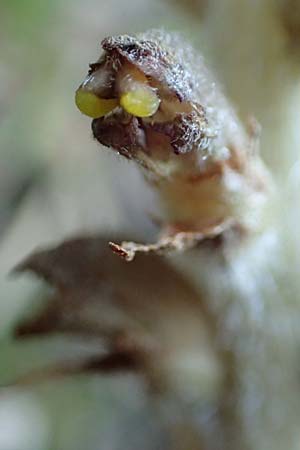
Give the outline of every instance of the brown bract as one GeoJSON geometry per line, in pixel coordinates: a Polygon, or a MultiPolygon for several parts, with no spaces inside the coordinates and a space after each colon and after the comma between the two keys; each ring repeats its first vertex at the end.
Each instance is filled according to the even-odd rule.
{"type": "Polygon", "coordinates": [[[180,345],[186,345],[186,351],[202,340],[204,331],[208,327],[204,323],[205,312],[200,298],[189,284],[163,259],[155,255],[139,255],[132,264],[127,264],[110,251],[107,244],[108,237],[79,238],[64,242],[55,248],[34,253],[16,268],[16,272],[29,271],[43,279],[54,288],[54,293],[49,299],[46,306],[39,314],[22,322],[16,329],[15,333],[18,338],[62,333],[66,335],[76,335],[85,339],[98,339],[104,344],[106,351],[99,351],[99,357],[95,356],[77,361],[63,362],[54,367],[29,374],[19,382],[35,382],[45,378],[83,372],[137,371],[144,375],[148,383],[157,388],[162,379],[168,378],[167,372],[180,357],[182,350],[176,346],[178,329],[182,321],[186,321],[193,330],[189,338],[181,340],[180,345]]]}
{"type": "MultiPolygon", "coordinates": [[[[136,66],[147,76],[152,78],[161,84],[166,89],[177,96],[181,101],[186,100],[191,100],[192,92],[195,88],[194,83],[194,78],[187,72],[183,62],[179,59],[174,46],[175,42],[175,35],[168,35],[158,32],[146,33],[135,36],[124,35],[105,38],[102,42],[102,46],[109,56],[109,58],[115,60],[116,67],[121,64],[120,57],[124,58],[130,63],[136,66]]],[[[181,50],[178,47],[177,52],[181,50]]]]}

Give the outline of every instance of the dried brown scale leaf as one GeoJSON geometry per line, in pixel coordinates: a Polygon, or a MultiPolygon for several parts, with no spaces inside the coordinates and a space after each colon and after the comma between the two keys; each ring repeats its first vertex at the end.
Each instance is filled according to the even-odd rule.
{"type": "Polygon", "coordinates": [[[133,149],[143,145],[140,135],[140,130],[138,120],[135,118],[131,118],[124,123],[117,120],[117,114],[108,119],[98,119],[92,123],[92,128],[94,137],[101,136],[101,143],[108,147],[112,146],[121,154],[131,159],[133,156],[133,151],[125,150],[129,147],[133,149]]]}
{"type": "Polygon", "coordinates": [[[124,35],[117,37],[108,37],[102,41],[102,46],[104,50],[114,55],[116,62],[120,56],[125,58],[131,63],[140,68],[147,76],[154,77],[162,83],[167,85],[176,95],[182,101],[188,97],[190,92],[193,87],[193,79],[184,75],[184,68],[178,60],[170,51],[170,49],[165,49],[166,42],[160,41],[157,33],[158,40],[153,39],[154,35],[148,37],[145,33],[144,38],[133,37],[135,36],[124,35]]]}
{"type": "Polygon", "coordinates": [[[150,124],[149,128],[161,133],[169,137],[170,137],[170,143],[174,150],[175,154],[184,154],[190,152],[196,145],[200,149],[206,149],[209,145],[209,140],[216,136],[208,134],[207,129],[208,124],[204,109],[201,105],[197,105],[197,110],[187,114],[178,114],[172,122],[163,122],[150,124]]]}
{"type": "MultiPolygon", "coordinates": [[[[30,271],[42,278],[57,289],[56,295],[51,298],[51,304],[59,307],[61,316],[64,311],[71,311],[73,307],[84,307],[90,296],[94,302],[113,304],[117,303],[118,307],[130,308],[143,315],[143,308],[147,302],[139,300],[136,291],[142,293],[148,285],[149,291],[155,292],[158,297],[166,297],[164,303],[169,300],[173,303],[170,297],[170,293],[175,293],[173,284],[179,275],[165,262],[158,257],[153,255],[149,258],[141,257],[137,264],[127,265],[109,251],[106,238],[91,238],[72,239],[55,248],[35,253],[16,267],[17,272],[30,271]],[[160,275],[165,273],[165,283],[162,287],[159,282],[160,275]]],[[[183,283],[181,289],[184,298],[188,295],[185,291],[189,292],[188,286],[178,278],[178,284],[183,283]]]]}
{"type": "Polygon", "coordinates": [[[192,347],[206,335],[204,346],[213,346],[212,358],[215,358],[214,351],[218,352],[213,343],[212,330],[208,331],[210,318],[199,295],[191,287],[165,260],[155,255],[139,255],[133,263],[127,264],[111,252],[107,245],[108,237],[91,237],[74,239],[63,243],[55,248],[34,253],[16,268],[17,272],[30,271],[50,283],[56,292],[49,299],[46,306],[39,314],[20,323],[16,329],[16,336],[20,338],[56,333],[70,335],[75,334],[84,338],[99,338],[107,348],[107,359],[103,360],[103,355],[99,355],[99,370],[103,371],[105,366],[104,361],[113,363],[115,355],[123,355],[118,366],[116,359],[116,369],[131,365],[133,371],[139,368],[152,388],[159,389],[160,380],[171,375],[165,375],[161,378],[160,372],[170,371],[178,353],[179,360],[182,351],[175,344],[178,327],[186,320],[192,328],[191,335],[188,339],[186,350],[191,351],[188,342],[192,342],[192,347]],[[175,358],[169,369],[170,359],[175,358]]]}

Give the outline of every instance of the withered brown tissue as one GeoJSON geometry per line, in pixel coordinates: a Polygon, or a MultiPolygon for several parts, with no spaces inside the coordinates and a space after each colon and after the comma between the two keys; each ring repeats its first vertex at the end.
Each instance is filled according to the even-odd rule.
{"type": "Polygon", "coordinates": [[[156,255],[140,255],[130,264],[113,254],[108,246],[108,237],[101,236],[75,238],[64,242],[56,247],[35,252],[16,267],[15,272],[30,272],[44,280],[54,288],[54,294],[48,299],[46,307],[37,315],[26,319],[17,326],[14,334],[20,339],[54,333],[73,334],[87,338],[99,338],[105,343],[106,353],[88,360],[60,364],[55,370],[50,369],[44,373],[28,374],[24,381],[33,381],[54,376],[80,372],[127,370],[140,371],[147,375],[157,363],[158,359],[163,357],[164,352],[170,351],[172,338],[176,335],[180,326],[180,320],[185,317],[199,316],[200,326],[203,306],[199,301],[199,297],[190,285],[162,258],[156,255]]]}

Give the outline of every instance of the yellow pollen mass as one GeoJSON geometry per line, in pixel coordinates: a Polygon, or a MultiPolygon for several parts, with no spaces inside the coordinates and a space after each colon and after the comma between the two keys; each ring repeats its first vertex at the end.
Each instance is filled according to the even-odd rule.
{"type": "Polygon", "coordinates": [[[120,104],[124,110],[133,115],[137,117],[148,117],[153,115],[157,110],[159,106],[160,101],[156,94],[153,90],[146,87],[140,87],[129,91],[122,94],[120,98],[120,104]]]}
{"type": "Polygon", "coordinates": [[[80,87],[76,92],[75,97],[75,101],[76,105],[81,112],[86,115],[93,118],[99,118],[104,116],[110,112],[116,107],[118,106],[118,99],[102,99],[97,96],[91,92],[85,90],[80,87]]]}

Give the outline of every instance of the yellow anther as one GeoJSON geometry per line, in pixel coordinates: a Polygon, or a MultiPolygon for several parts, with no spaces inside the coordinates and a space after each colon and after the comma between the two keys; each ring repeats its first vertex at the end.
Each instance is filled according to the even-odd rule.
{"type": "Polygon", "coordinates": [[[86,115],[93,118],[99,118],[104,116],[110,112],[116,107],[118,106],[118,99],[104,99],[100,98],[91,92],[80,88],[76,91],[75,100],[76,105],[81,112],[86,115]]]}
{"type": "Polygon", "coordinates": [[[160,101],[155,92],[155,91],[147,86],[139,86],[134,89],[129,91],[122,94],[120,98],[120,104],[124,109],[124,110],[133,115],[139,117],[148,117],[153,115],[157,110],[159,106],[160,101]]]}

